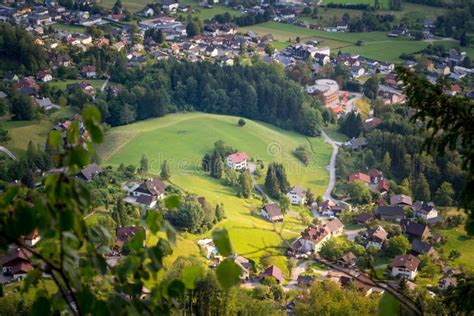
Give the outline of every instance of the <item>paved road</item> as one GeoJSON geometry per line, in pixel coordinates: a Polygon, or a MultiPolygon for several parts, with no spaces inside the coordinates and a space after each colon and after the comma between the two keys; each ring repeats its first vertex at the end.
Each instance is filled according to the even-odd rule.
{"type": "Polygon", "coordinates": [[[0,146],[0,152],[3,152],[4,153],[12,159],[15,160],[17,160],[16,156],[9,150],[6,147],[0,146]]]}
{"type": "Polygon", "coordinates": [[[104,92],[106,87],[107,87],[109,80],[109,78],[107,78],[105,82],[103,84],[101,88],[101,91],[104,92]]]}
{"type": "Polygon", "coordinates": [[[328,168],[330,174],[330,178],[329,183],[323,196],[324,201],[325,200],[329,200],[335,203],[339,202],[337,201],[339,200],[332,198],[331,193],[334,188],[336,180],[335,167],[336,159],[339,147],[341,144],[340,142],[336,142],[331,139],[324,131],[321,131],[321,133],[325,142],[330,144],[331,145],[333,149],[328,168]]]}

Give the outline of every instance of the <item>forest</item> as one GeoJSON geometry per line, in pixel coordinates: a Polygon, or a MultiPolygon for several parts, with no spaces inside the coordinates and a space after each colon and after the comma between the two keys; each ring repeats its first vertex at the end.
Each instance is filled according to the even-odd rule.
{"type": "Polygon", "coordinates": [[[104,100],[97,102],[105,121],[112,126],[122,125],[153,117],[159,117],[171,112],[182,111],[201,111],[210,113],[234,115],[270,123],[285,129],[295,130],[309,136],[316,136],[320,134],[321,116],[319,110],[306,104],[304,92],[299,85],[286,78],[283,68],[278,65],[268,65],[257,61],[252,67],[240,65],[226,66],[205,62],[195,63],[184,61],[174,61],[160,62],[143,69],[128,69],[125,62],[118,61],[111,71],[111,80],[123,84],[122,92],[116,96],[109,93],[104,100]]]}

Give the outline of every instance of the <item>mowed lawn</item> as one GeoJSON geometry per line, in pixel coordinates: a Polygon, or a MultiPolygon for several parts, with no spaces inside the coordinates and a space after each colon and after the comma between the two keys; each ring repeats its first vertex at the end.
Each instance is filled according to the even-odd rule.
{"type": "Polygon", "coordinates": [[[474,238],[469,238],[466,233],[463,227],[459,227],[454,229],[444,230],[436,230],[432,233],[438,234],[442,236],[447,238],[447,243],[441,246],[447,256],[453,250],[458,250],[461,254],[461,256],[453,262],[452,266],[456,266],[460,265],[464,266],[470,270],[474,271],[474,238]]]}
{"type": "MultiPolygon", "coordinates": [[[[374,1],[372,0],[323,0],[321,4],[324,5],[326,5],[330,3],[339,4],[365,4],[373,6],[374,5],[374,1]]],[[[381,8],[388,9],[389,7],[389,0],[380,0],[379,2],[381,6],[381,8]]]]}
{"type": "MultiPolygon", "coordinates": [[[[142,10],[147,4],[152,2],[153,1],[145,0],[122,0],[122,6],[126,8],[132,12],[136,12],[142,10]]],[[[113,7],[113,6],[116,2],[116,0],[101,0],[100,5],[104,7],[109,9],[113,7]]]]}
{"type": "MultiPolygon", "coordinates": [[[[167,160],[170,164],[173,183],[186,190],[205,197],[212,203],[224,203],[227,218],[220,225],[229,229],[234,248],[238,253],[247,254],[250,258],[257,259],[263,252],[261,248],[268,246],[278,246],[284,242],[274,230],[273,225],[250,213],[261,205],[259,198],[241,199],[236,196],[236,191],[200,171],[200,163],[204,154],[212,150],[214,142],[221,139],[227,144],[240,151],[246,151],[253,159],[261,159],[267,164],[272,161],[282,162],[285,166],[291,185],[297,184],[310,188],[317,194],[322,194],[328,182],[328,174],[326,167],[329,161],[331,148],[319,138],[311,138],[310,140],[316,153],[312,155],[311,163],[307,168],[293,156],[292,151],[301,144],[308,144],[308,139],[302,135],[292,132],[279,129],[267,124],[246,120],[247,124],[242,128],[237,126],[238,117],[224,116],[199,113],[172,114],[162,118],[149,120],[122,127],[114,128],[106,134],[106,143],[97,149],[104,165],[117,166],[121,163],[138,165],[142,154],[146,155],[150,164],[150,172],[158,174],[162,161],[167,160]]],[[[292,217],[287,216],[283,224],[275,225],[285,238],[292,239],[298,236],[303,227],[298,216],[292,217]]],[[[195,236],[195,239],[209,236],[209,234],[202,236],[195,236]]]]}
{"type": "Polygon", "coordinates": [[[191,10],[197,10],[192,13],[185,12],[187,13],[177,13],[177,15],[182,15],[186,16],[189,14],[199,17],[203,21],[207,19],[212,19],[215,15],[219,14],[223,14],[227,12],[232,16],[241,16],[242,12],[233,9],[229,7],[222,4],[213,4],[211,8],[205,8],[199,5],[198,1],[194,0],[181,0],[179,4],[191,6],[191,10]]]}
{"type": "Polygon", "coordinates": [[[401,310],[401,306],[399,301],[391,294],[387,292],[385,292],[381,298],[379,302],[379,306],[378,315],[383,316],[396,316],[400,315],[401,310]]]}
{"type": "Polygon", "coordinates": [[[42,119],[44,120],[24,121],[10,121],[4,122],[0,121],[0,127],[7,130],[11,139],[7,143],[2,145],[11,150],[14,154],[19,155],[23,154],[26,150],[30,140],[35,146],[37,145],[44,146],[52,124],[48,119],[42,119]]]}
{"type": "Polygon", "coordinates": [[[48,84],[52,87],[57,87],[57,88],[62,90],[66,90],[68,84],[79,83],[84,81],[92,85],[96,90],[100,90],[105,81],[106,80],[94,79],[69,79],[71,80],[55,81],[50,81],[48,84]]]}

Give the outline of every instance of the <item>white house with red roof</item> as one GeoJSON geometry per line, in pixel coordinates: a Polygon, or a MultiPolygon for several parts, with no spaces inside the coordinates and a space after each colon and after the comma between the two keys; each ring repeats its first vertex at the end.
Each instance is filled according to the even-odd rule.
{"type": "Polygon", "coordinates": [[[242,170],[247,169],[247,164],[248,156],[245,152],[242,152],[238,153],[230,154],[227,158],[227,166],[235,170],[242,170]]]}

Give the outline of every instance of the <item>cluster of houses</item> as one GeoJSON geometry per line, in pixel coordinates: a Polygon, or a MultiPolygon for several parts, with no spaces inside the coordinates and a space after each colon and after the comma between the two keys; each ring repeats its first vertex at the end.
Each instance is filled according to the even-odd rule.
{"type": "Polygon", "coordinates": [[[390,186],[388,180],[384,178],[382,171],[375,169],[371,169],[368,174],[366,174],[361,172],[353,174],[348,177],[348,182],[350,183],[355,181],[359,181],[367,185],[371,191],[375,192],[379,192],[381,195],[385,195],[389,190],[390,186]]]}

